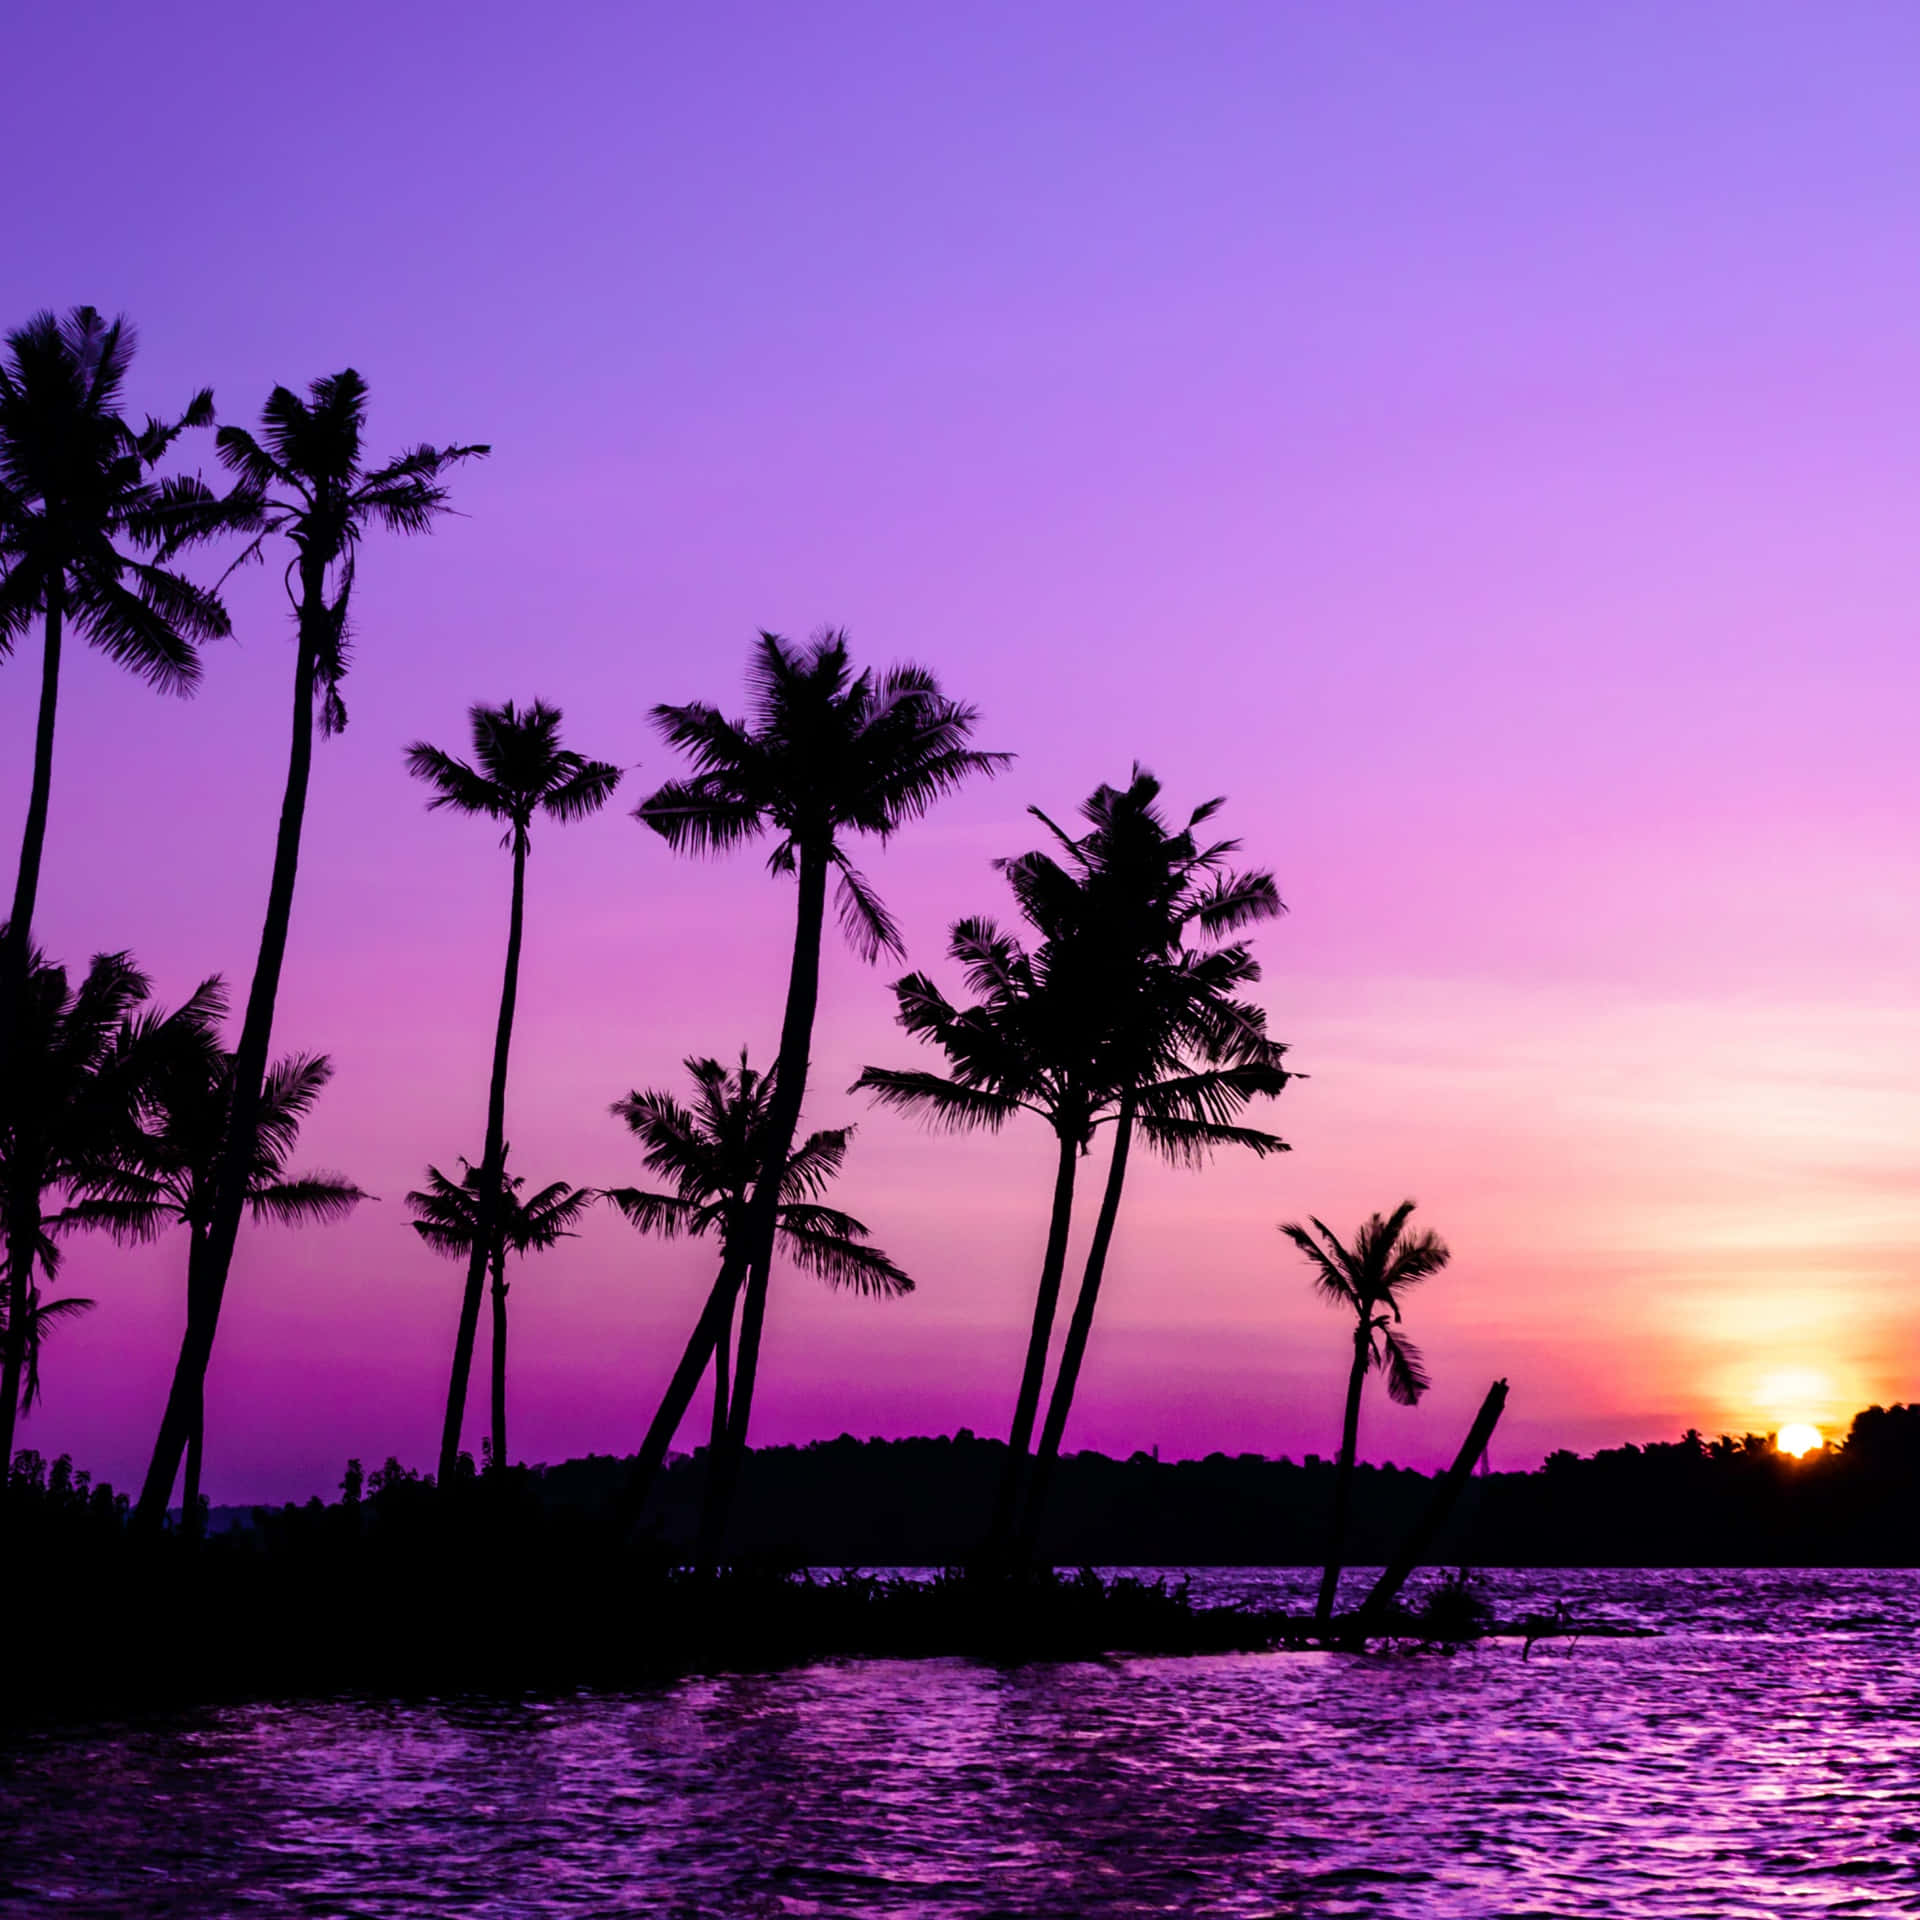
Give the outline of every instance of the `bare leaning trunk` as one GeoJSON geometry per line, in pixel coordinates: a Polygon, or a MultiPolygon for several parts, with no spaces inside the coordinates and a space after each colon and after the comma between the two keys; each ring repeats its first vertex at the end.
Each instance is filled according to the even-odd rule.
{"type": "Polygon", "coordinates": [[[1010,1434],[1008,1455],[998,1489],[985,1552],[987,1565],[996,1566],[1005,1560],[1025,1482],[1067,1252],[1079,1152],[1078,1142],[1062,1134],[1059,1139],[1059,1151],[1048,1233],[1023,1372],[1010,1434]]]}
{"type": "Polygon", "coordinates": [[[1357,1429],[1364,1382],[1371,1355],[1369,1316],[1364,1313],[1355,1335],[1355,1346],[1347,1393],[1341,1448],[1337,1466],[1329,1534],[1328,1556],[1318,1594],[1315,1619],[1322,1627],[1330,1620],[1342,1567],[1357,1441],[1357,1429]]]}
{"type": "Polygon", "coordinates": [[[716,1455],[725,1444],[729,1417],[729,1368],[732,1333],[732,1302],[730,1298],[726,1305],[724,1320],[714,1347],[713,1362],[714,1389],[710,1430],[710,1453],[716,1455]]]}
{"type": "Polygon", "coordinates": [[[818,999],[819,972],[828,861],[825,847],[806,844],[800,854],[795,937],[773,1096],[769,1106],[764,1160],[743,1221],[748,1273],[733,1379],[726,1443],[710,1471],[700,1528],[699,1555],[702,1564],[712,1564],[724,1546],[727,1521],[747,1441],[767,1292],[784,1176],[805,1095],[812,1030],[818,999]]]}
{"type": "Polygon", "coordinates": [[[733,1306],[745,1273],[745,1262],[733,1250],[723,1250],[722,1266],[628,1474],[616,1511],[616,1528],[623,1536],[638,1523],[675,1435],[683,1421],[723,1333],[730,1329],[733,1306]]]}
{"type": "Polygon", "coordinates": [[[1115,1125],[1115,1135],[1105,1188],[1078,1296],[1070,1323],[1036,1459],[1019,1537],[1020,1563],[1030,1565],[1036,1556],[1040,1526],[1090,1334],[1123,1189],[1135,1114],[1135,1099],[1130,1092],[1122,1098],[1115,1125]]]}
{"type": "Polygon", "coordinates": [[[516,826],[508,942],[491,1072],[478,1220],[461,1305],[438,1463],[439,1484],[450,1485],[456,1465],[487,1270],[500,1232],[504,1150],[504,1111],[523,928],[526,845],[524,833],[516,826]]]}
{"type": "Polygon", "coordinates": [[[8,1079],[18,1023],[23,1014],[33,922],[48,819],[63,626],[63,602],[57,588],[48,599],[31,786],[12,905],[4,941],[0,946],[0,1087],[8,1079]]]}
{"type": "Polygon", "coordinates": [[[1492,1384],[1450,1468],[1435,1481],[1429,1504],[1407,1539],[1389,1562],[1351,1622],[1357,1640],[1378,1629],[1409,1573],[1420,1564],[1439,1534],[1477,1462],[1483,1457],[1505,1406],[1509,1385],[1503,1378],[1492,1384]]]}
{"type": "Polygon", "coordinates": [[[505,1246],[497,1237],[492,1275],[491,1374],[491,1432],[492,1466],[496,1475],[504,1474],[507,1464],[506,1380],[507,1325],[507,1283],[505,1277],[505,1246]]]}
{"type": "Polygon", "coordinates": [[[157,1528],[163,1521],[199,1400],[253,1169],[260,1097],[268,1062],[273,1020],[288,938],[312,759],[313,710],[320,629],[331,617],[325,603],[324,566],[317,559],[303,558],[290,752],[263,931],[234,1063],[225,1137],[215,1173],[212,1209],[205,1238],[196,1249],[198,1272],[189,1271],[189,1298],[204,1303],[203,1326],[191,1332],[181,1355],[136,1513],[142,1527],[157,1528]]]}

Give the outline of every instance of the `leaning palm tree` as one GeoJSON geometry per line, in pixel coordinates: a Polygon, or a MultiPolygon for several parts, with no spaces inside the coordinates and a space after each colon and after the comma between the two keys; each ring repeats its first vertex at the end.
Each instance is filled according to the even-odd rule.
{"type": "Polygon", "coordinates": [[[203,1044],[217,1013],[217,998],[205,985],[171,1015],[144,1006],[150,986],[126,953],[95,955],[83,980],[70,989],[66,970],[31,951],[5,1106],[0,1115],[0,1228],[4,1235],[5,1295],[0,1311],[0,1463],[9,1459],[42,1314],[68,1312],[53,1303],[37,1307],[37,1274],[51,1279],[59,1265],[61,1239],[70,1232],[105,1223],[89,1214],[84,1197],[138,1153],[141,1122],[153,1108],[158,1086],[203,1044]]]}
{"type": "MultiPolygon", "coordinates": [[[[171,1390],[189,1399],[191,1412],[181,1503],[187,1529],[197,1529],[205,1441],[203,1348],[211,1345],[206,1301],[192,1291],[196,1277],[204,1277],[204,1254],[232,1089],[234,1055],[218,1046],[217,1027],[228,1011],[224,986],[216,977],[201,988],[210,1017],[198,1040],[156,1084],[152,1115],[130,1156],[87,1183],[73,1211],[86,1224],[102,1226],[122,1241],[150,1242],[177,1225],[187,1230],[188,1308],[171,1390]]],[[[273,1063],[264,1082],[255,1127],[246,1203],[254,1220],[299,1225],[343,1219],[368,1194],[342,1174],[321,1170],[289,1175],[286,1168],[306,1118],[333,1071],[325,1055],[295,1055],[273,1063]]]]}
{"type": "Polygon", "coordinates": [[[1355,1234],[1350,1249],[1316,1216],[1309,1226],[1286,1222],[1280,1229],[1309,1260],[1316,1289],[1325,1300],[1354,1314],[1353,1350],[1335,1483],[1327,1560],[1318,1594],[1315,1619],[1324,1625],[1331,1617],[1342,1565],[1362,1394],[1367,1373],[1376,1368],[1385,1372],[1390,1398],[1400,1405],[1415,1406],[1430,1382],[1421,1354],[1399,1331],[1402,1292],[1447,1266],[1451,1253],[1439,1236],[1430,1230],[1406,1231],[1415,1203],[1407,1199],[1387,1217],[1374,1212],[1355,1234]]]}
{"type": "Polygon", "coordinates": [[[192,1428],[252,1174],[254,1143],[291,916],[310,775],[316,709],[323,736],[340,732],[347,718],[339,690],[349,663],[349,617],[359,543],[371,528],[412,535],[427,532],[449,506],[442,477],[452,465],[486,453],[485,446],[417,446],[374,468],[363,458],[367,388],[352,369],[314,382],[306,399],[277,386],[264,404],[260,436],[236,427],[221,428],[216,440],[221,459],[237,477],[235,517],[244,516],[257,532],[242,560],[260,558],[268,537],[284,537],[293,549],[284,577],[295,620],[296,645],[290,750],[262,935],[236,1050],[227,1125],[193,1295],[205,1304],[205,1334],[196,1346],[192,1379],[176,1382],[137,1511],[143,1525],[159,1526],[192,1428]]]}
{"type": "Polygon", "coordinates": [[[67,632],[75,632],[162,691],[188,695],[199,680],[196,642],[229,633],[228,616],[218,596],[184,578],[167,564],[174,554],[220,532],[229,522],[221,502],[195,477],[156,478],[156,468],[182,433],[213,421],[212,391],[201,391],[177,419],[132,425],[119,410],[136,340],[131,326],[82,305],[62,320],[44,311],[8,334],[0,367],[0,658],[39,620],[44,638],[31,784],[7,936],[0,944],[0,1080],[5,1078],[15,1014],[24,985],[48,818],[62,650],[67,632]]]}
{"type": "MultiPolygon", "coordinates": [[[[675,1185],[672,1193],[617,1187],[604,1194],[639,1230],[666,1238],[716,1236],[724,1263],[747,1228],[751,1197],[765,1160],[765,1141],[775,1096],[775,1075],[755,1073],[743,1048],[737,1072],[712,1059],[690,1058],[684,1063],[696,1089],[691,1108],[664,1091],[631,1092],[611,1107],[641,1142],[645,1167],[675,1185]]],[[[795,1265],[831,1284],[874,1297],[899,1297],[913,1290],[913,1281],[868,1240],[865,1224],[818,1201],[843,1164],[853,1127],[813,1133],[789,1156],[779,1186],[777,1246],[795,1265]]],[[[714,1349],[713,1458],[716,1462],[729,1430],[731,1312],[714,1349]]]]}
{"type": "Polygon", "coordinates": [[[505,967],[492,1059],[483,1160],[478,1171],[484,1216],[471,1248],[452,1365],[438,1469],[442,1485],[448,1481],[458,1455],[485,1276],[493,1251],[488,1222],[500,1203],[485,1196],[498,1193],[504,1157],[505,1102],[523,932],[525,871],[535,813],[562,823],[589,817],[607,803],[622,777],[618,766],[588,759],[560,746],[561,711],[536,699],[529,707],[473,705],[469,714],[474,753],[472,765],[422,741],[407,748],[409,770],[435,790],[429,810],[444,808],[504,823],[502,843],[512,854],[512,882],[505,967]]]}
{"type": "Polygon", "coordinates": [[[680,851],[716,855],[771,833],[770,871],[797,879],[796,929],[763,1154],[742,1231],[728,1253],[635,1463],[628,1494],[628,1511],[638,1511],[695,1391],[744,1280],[740,1356],[730,1409],[728,1443],[709,1486],[709,1537],[722,1529],[749,1423],[782,1181],[804,1101],[829,877],[836,875],[838,917],[855,950],[869,962],[904,949],[892,917],[850,857],[847,842],[857,834],[885,840],[973,776],[996,773],[1011,757],[969,747],[977,712],[945,696],[932,674],[913,666],[854,672],[844,634],[827,631],[802,648],[762,632],[750,664],[753,717],[731,720],[704,703],[656,707],[653,718],[665,738],[692,760],[692,776],[665,784],[636,809],[636,816],[680,851]]]}
{"type": "Polygon", "coordinates": [[[1244,939],[1215,945],[1224,936],[1284,911],[1271,875],[1228,868],[1238,841],[1201,842],[1195,831],[1223,802],[1206,802],[1176,832],[1159,814],[1159,782],[1137,766],[1127,789],[1103,786],[1082,806],[1087,832],[1072,837],[1035,808],[1064,858],[1033,852],[1005,864],[1023,913],[1047,934],[1060,976],[1086,1001],[1102,1034],[1091,1072],[1116,1098],[1113,1139],[1101,1203],[1049,1401],[1020,1530],[1021,1558],[1031,1559],[1095,1317],[1134,1136],[1176,1165],[1202,1166],[1219,1147],[1241,1147],[1263,1157],[1287,1150],[1279,1137],[1238,1123],[1250,1100],[1278,1096],[1292,1076],[1281,1064],[1286,1048],[1268,1038],[1264,1012],[1240,995],[1261,973],[1244,939]]]}
{"type": "MultiPolygon", "coordinates": [[[[522,1203],[515,1197],[525,1181],[504,1176],[504,1146],[499,1175],[491,1176],[462,1158],[462,1178],[458,1183],[430,1164],[426,1188],[407,1193],[415,1230],[428,1246],[450,1258],[471,1260],[477,1249],[486,1254],[492,1272],[491,1467],[503,1473],[508,1462],[506,1410],[507,1300],[506,1253],[527,1254],[551,1249],[562,1237],[572,1237],[572,1229],[598,1195],[593,1189],[573,1187],[554,1181],[522,1203]]],[[[449,1484],[450,1470],[442,1469],[441,1485],[449,1484]]]]}
{"type": "Polygon", "coordinates": [[[1056,974],[1053,945],[1043,942],[1031,953],[989,919],[957,921],[950,930],[949,955],[960,964],[975,1003],[956,1008],[924,971],[895,982],[898,1022],[907,1033],[936,1045],[948,1057],[949,1073],[866,1067],[851,1090],[868,1092],[885,1108],[915,1114],[931,1126],[952,1132],[999,1129],[1018,1112],[1036,1114],[1052,1127],[1057,1151],[1049,1223],[1026,1354],[986,1548],[989,1563],[1005,1555],[1024,1483],[1066,1259],[1077,1171],[1097,1128],[1115,1120],[1118,1102],[1098,1074],[1102,1036],[1091,998],[1072,990],[1071,968],[1056,974]]]}

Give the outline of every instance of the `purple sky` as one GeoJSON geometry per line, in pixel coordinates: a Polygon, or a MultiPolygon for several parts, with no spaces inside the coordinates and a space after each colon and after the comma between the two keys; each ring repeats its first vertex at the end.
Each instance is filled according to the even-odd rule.
{"type": "MultiPolygon", "coordinates": [[[[0,246],[0,321],[88,300],[140,324],[134,403],[164,410],[211,381],[225,419],[252,420],[268,387],[355,364],[374,386],[374,440],[490,439],[440,534],[367,552],[347,734],[320,752],[277,1042],[338,1063],[302,1159],[346,1170],[383,1197],[342,1228],[246,1232],[210,1383],[209,1491],[230,1500],[331,1486],[347,1453],[431,1460],[459,1279],[413,1244],[400,1199],[427,1162],[478,1151],[508,870],[485,826],[426,814],[400,753],[417,736],[461,749],[471,699],[550,698],[581,750],[638,765],[631,800],[673,769],[644,720],[656,700],[738,701],[751,632],[846,624],[863,659],[926,662],[1020,761],[871,862],[924,965],[955,915],[1005,907],[987,861],[1138,756],[1184,805],[1214,793],[1293,911],[1261,939],[1273,1025],[1309,1075],[1273,1112],[1291,1157],[1193,1175],[1146,1169],[1130,1193],[1069,1445],[1331,1451],[1344,1336],[1273,1229],[1309,1211],[1342,1225],[1412,1193],[1457,1252],[1411,1313],[1439,1383],[1417,1412],[1369,1402],[1363,1449],[1418,1464],[1447,1454],[1491,1376],[1515,1384],[1497,1462],[1679,1430],[1826,1421],[1915,1391],[1920,1226],[1920,782],[1912,727],[1920,678],[1920,19],[1904,8],[1104,6],[1033,8],[40,7],[9,25],[10,142],[26,171],[0,246]]],[[[91,656],[67,680],[39,936],[60,956],[131,945],[170,1001],[217,968],[243,993],[264,894],[292,661],[275,575],[252,573],[195,702],[168,702],[91,656]]],[[[683,1053],[774,1047],[792,897],[754,858],[683,863],[621,812],[538,837],[509,1134],[534,1181],[637,1178],[611,1098],[676,1078],[683,1053]]],[[[864,1118],[841,1197],[922,1283],[898,1306],[776,1283],[756,1438],[1006,1427],[1044,1220],[1046,1137],[955,1143],[864,1118]]],[[[642,1243],[610,1216],[527,1272],[513,1291],[515,1449],[534,1459],[635,1446],[706,1282],[708,1257],[642,1243]]],[[[124,1481],[145,1462],[182,1316],[183,1248],[131,1253],[76,1243],[66,1282],[101,1306],[61,1334],[24,1439],[124,1481]]],[[[880,973],[829,953],[810,1119],[863,1118],[842,1091],[864,1062],[908,1063],[880,973]]],[[[22,817],[37,651],[0,668],[0,827],[22,817]]]]}

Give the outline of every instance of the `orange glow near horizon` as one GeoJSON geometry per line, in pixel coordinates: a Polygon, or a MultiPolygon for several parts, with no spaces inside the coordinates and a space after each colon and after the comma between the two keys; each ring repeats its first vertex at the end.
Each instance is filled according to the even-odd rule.
{"type": "Polygon", "coordinates": [[[1779,1430],[1776,1440],[1777,1451],[1798,1459],[1821,1448],[1825,1442],[1819,1428],[1807,1423],[1790,1423],[1779,1430]]]}

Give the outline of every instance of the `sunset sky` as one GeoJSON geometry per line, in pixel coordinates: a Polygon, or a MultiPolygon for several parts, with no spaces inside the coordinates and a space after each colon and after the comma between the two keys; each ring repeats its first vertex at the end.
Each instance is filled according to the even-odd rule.
{"type": "MultiPolygon", "coordinates": [[[[223,419],[251,422],[268,388],[354,365],[372,382],[376,452],[419,439],[492,441],[433,538],[367,549],[345,736],[320,748],[276,1049],[326,1049],[338,1067],[300,1155],[380,1194],[344,1227],[245,1230],[209,1384],[208,1490],[217,1502],[328,1489],[348,1453],[432,1464],[460,1277],[413,1242],[403,1192],[480,1143],[509,868],[486,825],[428,813],[401,750],[419,736],[464,751],[468,702],[546,697],[581,750],[638,768],[608,815],[537,836],[508,1136],[533,1182],[640,1177],[610,1100],[678,1077],[685,1053],[774,1050],[793,896],[755,857],[681,861],[625,810],[676,768],[645,718],[655,701],[740,702],[752,633],[846,625],[861,659],[926,663],[1017,759],[870,861],[921,965],[938,965],[949,919],[1007,905],[988,862],[1139,758],[1183,807],[1212,794],[1291,910],[1259,939],[1272,1025],[1306,1075],[1271,1112],[1293,1153],[1195,1174],[1143,1167],[1129,1194],[1068,1445],[1331,1453],[1346,1335],[1274,1228],[1311,1212],[1341,1228],[1410,1194],[1456,1254],[1408,1313],[1438,1383],[1416,1412],[1369,1400],[1362,1453],[1425,1466],[1448,1454],[1496,1374],[1514,1385],[1494,1464],[1699,1428],[1763,1429],[1920,1394],[1920,250],[1920,16],[1904,8],[1149,5],[38,7],[9,23],[11,195],[0,254],[0,325],[86,300],[138,323],[133,405],[163,412],[211,382],[223,419]]],[[[1051,1158],[1043,1131],[958,1143],[864,1111],[844,1090],[864,1063],[913,1064],[880,969],[829,949],[809,1121],[862,1123],[840,1197],[921,1283],[910,1301],[874,1305],[776,1276],[755,1439],[1006,1429],[1043,1231],[1051,1158]]],[[[217,969],[245,994],[284,762],[292,647],[276,567],[242,576],[195,701],[162,699],[94,654],[69,655],[38,936],[60,958],[130,946],[169,1003],[217,969]]],[[[534,1460],[636,1447],[711,1272],[709,1254],[645,1243],[611,1213],[521,1275],[512,1291],[515,1450],[534,1460]]],[[[63,1282],[100,1305],[48,1348],[45,1398],[20,1437],[123,1483],[145,1464],[183,1318],[184,1246],[129,1252],[74,1242],[63,1282]]],[[[10,886],[30,756],[38,645],[0,665],[0,857],[10,886]]]]}

